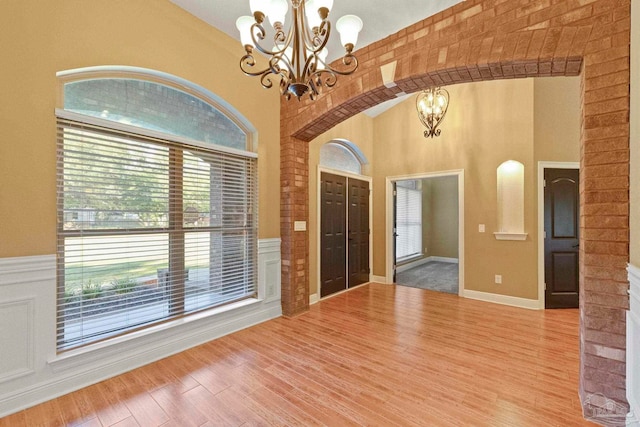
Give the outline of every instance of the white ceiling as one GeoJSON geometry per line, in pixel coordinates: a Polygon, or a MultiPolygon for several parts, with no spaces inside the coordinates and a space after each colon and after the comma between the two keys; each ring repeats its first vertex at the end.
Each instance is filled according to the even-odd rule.
{"type": "MultiPolygon", "coordinates": [[[[355,53],[358,49],[384,38],[414,23],[424,19],[452,6],[464,0],[396,0],[391,2],[384,0],[334,0],[334,4],[329,17],[333,24],[341,15],[352,14],[359,16],[363,20],[364,26],[359,35],[355,53]]],[[[224,32],[238,41],[238,56],[242,55],[243,51],[239,41],[239,35],[235,25],[236,19],[243,15],[251,15],[249,7],[249,0],[169,0],[173,3],[213,26],[224,32]]],[[[340,45],[338,33],[334,32],[328,45],[329,51],[329,59],[333,60],[343,55],[344,48],[340,45]]],[[[367,111],[369,115],[374,116],[389,108],[386,103],[367,111]]],[[[393,100],[387,102],[394,103],[399,101],[393,100]]]]}

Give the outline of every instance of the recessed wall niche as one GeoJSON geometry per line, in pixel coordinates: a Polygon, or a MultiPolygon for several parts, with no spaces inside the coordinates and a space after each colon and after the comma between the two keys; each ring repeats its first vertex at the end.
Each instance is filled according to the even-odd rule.
{"type": "Polygon", "coordinates": [[[524,165],[518,161],[512,160],[507,160],[500,165],[497,169],[497,191],[498,213],[498,231],[493,233],[497,240],[525,240],[528,234],[524,232],[524,165]]]}

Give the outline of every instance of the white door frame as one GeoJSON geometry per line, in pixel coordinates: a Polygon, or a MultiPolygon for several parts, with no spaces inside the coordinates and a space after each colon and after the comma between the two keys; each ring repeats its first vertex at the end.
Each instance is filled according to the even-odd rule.
{"type": "Polygon", "coordinates": [[[539,161],[537,170],[538,206],[538,294],[538,305],[540,309],[545,309],[545,273],[544,250],[545,243],[544,234],[544,170],[548,168],[559,169],[580,169],[580,162],[565,162],[543,161],[539,161]]]}
{"type": "MultiPolygon", "coordinates": [[[[373,218],[372,211],[373,205],[372,201],[373,187],[373,181],[371,176],[360,175],[330,168],[322,166],[318,166],[317,173],[317,210],[316,214],[317,222],[317,283],[317,298],[320,299],[321,291],[321,213],[321,196],[322,184],[321,175],[323,172],[345,177],[369,182],[369,271],[369,280],[371,282],[373,261],[373,243],[372,234],[373,224],[372,220],[373,218]]],[[[348,275],[348,264],[349,260],[347,251],[346,257],[347,269],[347,277],[348,275]]],[[[339,294],[340,292],[335,293],[326,297],[330,297],[339,294]]],[[[345,205],[345,210],[348,206],[348,199],[345,205]]],[[[345,239],[348,239],[348,233],[345,233],[345,239]]],[[[346,290],[353,289],[348,286],[346,290]]],[[[348,246],[348,240],[344,243],[348,246]]],[[[347,218],[347,228],[348,226],[348,216],[347,218]]],[[[345,194],[348,196],[348,192],[345,194]]]]}
{"type": "Polygon", "coordinates": [[[391,176],[386,178],[386,225],[385,229],[386,241],[386,283],[393,284],[393,261],[394,257],[393,250],[393,182],[404,180],[431,178],[451,176],[456,176],[458,180],[458,251],[459,269],[458,284],[459,290],[458,295],[463,297],[464,289],[464,169],[453,170],[397,176],[391,176]]]}

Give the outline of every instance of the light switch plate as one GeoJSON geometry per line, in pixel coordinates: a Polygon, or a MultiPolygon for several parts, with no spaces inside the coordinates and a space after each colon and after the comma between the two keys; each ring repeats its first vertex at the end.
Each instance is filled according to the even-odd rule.
{"type": "Polygon", "coordinates": [[[294,224],[294,231],[306,231],[306,221],[295,221],[294,224]]]}

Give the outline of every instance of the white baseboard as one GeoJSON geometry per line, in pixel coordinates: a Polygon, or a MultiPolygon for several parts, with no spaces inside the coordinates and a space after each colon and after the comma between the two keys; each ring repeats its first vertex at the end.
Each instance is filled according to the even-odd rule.
{"type": "Polygon", "coordinates": [[[396,272],[400,273],[427,263],[436,261],[439,262],[453,263],[457,263],[460,261],[456,258],[435,256],[430,256],[428,257],[422,258],[415,261],[409,262],[405,264],[399,265],[396,268],[396,272]]]}
{"type": "Polygon", "coordinates": [[[373,282],[385,284],[387,283],[386,278],[385,276],[380,276],[372,275],[371,278],[371,282],[373,282]]]}
{"type": "Polygon", "coordinates": [[[396,266],[396,272],[402,272],[419,266],[427,263],[431,261],[429,257],[425,257],[419,259],[402,264],[396,266]]]}
{"type": "Polygon", "coordinates": [[[453,263],[457,264],[459,263],[459,259],[458,258],[446,257],[434,256],[432,256],[428,258],[430,261],[436,261],[440,262],[453,263]]]}
{"type": "Polygon", "coordinates": [[[309,295],[309,304],[311,305],[316,304],[319,300],[319,298],[318,293],[314,293],[309,295]]]}
{"type": "Polygon", "coordinates": [[[504,295],[483,292],[465,289],[463,292],[463,297],[471,299],[494,303],[533,310],[540,310],[538,300],[529,299],[504,295]]]}

